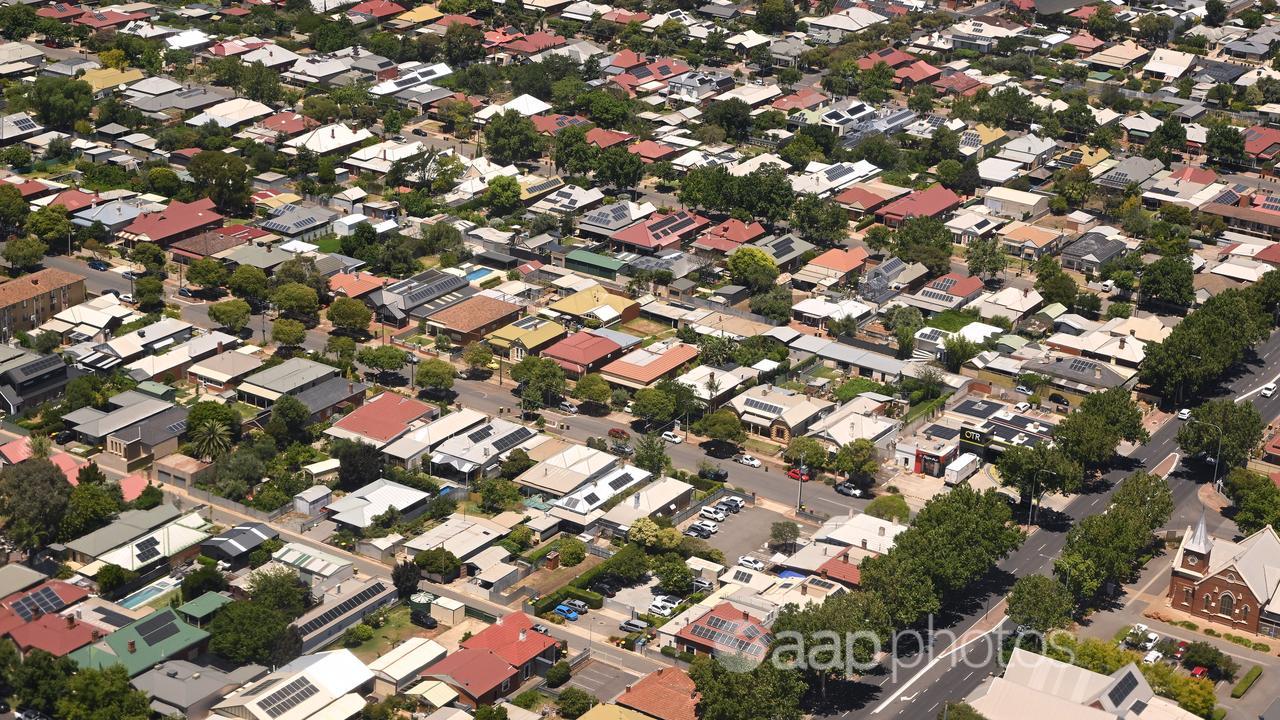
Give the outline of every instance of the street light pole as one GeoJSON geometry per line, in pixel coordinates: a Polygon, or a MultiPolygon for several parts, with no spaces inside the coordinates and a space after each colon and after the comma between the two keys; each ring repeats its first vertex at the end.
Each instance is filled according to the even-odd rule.
{"type": "Polygon", "coordinates": [[[1219,467],[1221,460],[1221,450],[1224,431],[1220,425],[1207,421],[1191,417],[1188,422],[1206,425],[1214,428],[1217,432],[1218,437],[1216,454],[1213,466],[1213,483],[1216,492],[1221,492],[1219,476],[1219,467]]]}

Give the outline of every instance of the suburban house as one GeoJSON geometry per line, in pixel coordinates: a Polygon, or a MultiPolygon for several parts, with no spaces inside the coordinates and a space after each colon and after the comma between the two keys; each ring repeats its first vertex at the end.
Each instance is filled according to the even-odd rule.
{"type": "Polygon", "coordinates": [[[380,321],[403,328],[412,320],[416,321],[425,318],[433,312],[475,293],[465,278],[435,270],[428,270],[411,277],[377,288],[364,295],[365,302],[376,314],[380,321]]]}
{"type": "Polygon", "coordinates": [[[889,227],[897,227],[910,217],[929,217],[940,218],[960,206],[961,198],[952,191],[938,183],[926,189],[917,191],[886,204],[875,211],[875,216],[878,221],[889,227]]]}
{"type": "Polygon", "coordinates": [[[221,226],[225,218],[215,211],[213,201],[207,197],[190,203],[175,200],[159,212],[142,214],[118,233],[118,237],[131,246],[139,242],[149,242],[166,247],[177,241],[195,237],[221,226]]]}
{"type": "Polygon", "coordinates": [[[410,521],[423,510],[432,496],[428,493],[382,478],[349,493],[336,500],[332,500],[325,508],[326,517],[340,528],[361,534],[389,511],[394,511],[396,516],[410,521]]]}
{"type": "Polygon", "coordinates": [[[445,335],[456,345],[464,345],[481,340],[487,334],[518,319],[524,310],[523,306],[485,295],[477,294],[434,312],[427,319],[427,325],[434,330],[436,335],[445,335]]]}
{"type": "Polygon", "coordinates": [[[141,620],[131,623],[91,645],[79,649],[69,655],[81,668],[105,669],[114,665],[123,666],[130,677],[138,676],[160,663],[173,659],[194,660],[203,649],[209,636],[207,632],[182,620],[174,609],[166,607],[155,611],[141,620]]]}
{"type": "Polygon", "coordinates": [[[82,373],[77,368],[68,365],[55,355],[42,355],[17,347],[0,344],[0,410],[15,416],[61,396],[67,383],[82,373]]]}
{"type": "Polygon", "coordinates": [[[639,304],[633,299],[611,293],[601,285],[591,287],[571,294],[549,305],[547,309],[556,314],[564,316],[586,327],[605,327],[616,324],[623,324],[637,318],[640,312],[639,304]]]}
{"type": "Polygon", "coordinates": [[[1118,258],[1127,252],[1128,248],[1124,242],[1115,237],[1108,237],[1098,232],[1087,232],[1062,249],[1060,260],[1063,268],[1085,273],[1097,273],[1103,263],[1118,258]]]}
{"type": "Polygon", "coordinates": [[[424,677],[442,682],[459,693],[459,701],[473,708],[482,705],[491,705],[535,675],[544,675],[559,657],[560,645],[554,638],[533,630],[533,622],[524,612],[515,612],[501,618],[496,622],[460,643],[459,649],[427,668],[423,673],[424,677]]]}
{"type": "MultiPolygon", "coordinates": [[[[620,353],[624,348],[611,338],[590,330],[585,330],[569,336],[546,348],[540,353],[541,357],[553,360],[561,367],[569,378],[579,378],[584,374],[597,370],[620,353]]],[[[639,343],[639,338],[634,339],[639,343]]]]}
{"type": "Polygon", "coordinates": [[[498,356],[503,357],[513,362],[518,362],[528,355],[534,355],[565,337],[567,331],[559,323],[535,316],[529,316],[487,333],[485,340],[498,356]]]}
{"type": "Polygon", "coordinates": [[[809,262],[792,276],[793,285],[802,289],[815,287],[828,288],[847,283],[854,280],[866,262],[869,252],[864,248],[834,248],[826,251],[809,262]]]}
{"type": "Polygon", "coordinates": [[[213,719],[234,718],[238,720],[304,720],[308,718],[338,718],[355,716],[367,704],[363,692],[373,685],[373,673],[349,650],[342,649],[299,657],[259,680],[244,685],[213,707],[213,719]]]}
{"type": "Polygon", "coordinates": [[[664,667],[649,674],[628,686],[625,692],[616,699],[617,705],[634,710],[654,720],[697,720],[697,706],[701,697],[692,679],[684,669],[672,667],[664,667]]]}
{"type": "Polygon", "coordinates": [[[626,388],[637,389],[649,387],[660,380],[677,375],[685,363],[692,361],[698,354],[698,347],[681,342],[675,338],[670,338],[643,348],[637,349],[604,366],[600,371],[603,377],[612,384],[626,388]]]}
{"type": "Polygon", "coordinates": [[[0,342],[9,342],[20,332],[31,332],[63,310],[82,303],[86,300],[85,277],[54,268],[47,268],[0,284],[0,342]]]}
{"type": "Polygon", "coordinates": [[[400,437],[421,421],[429,421],[439,416],[440,411],[437,406],[391,392],[384,392],[368,401],[332,424],[324,434],[330,437],[360,442],[382,448],[400,437]]]}
{"type": "Polygon", "coordinates": [[[964,306],[976,299],[982,292],[984,285],[980,277],[962,276],[956,273],[948,273],[929,282],[915,294],[903,298],[904,302],[918,308],[927,315],[938,313],[964,306]]]}
{"type": "Polygon", "coordinates": [[[680,651],[713,656],[723,655],[730,656],[741,655],[750,658],[764,658],[774,638],[767,627],[748,612],[727,601],[721,603],[679,630],[675,636],[676,645],[680,651]]]}
{"type": "Polygon", "coordinates": [[[784,444],[789,443],[792,437],[806,434],[814,423],[835,409],[835,403],[763,383],[753,387],[733,398],[727,405],[750,431],[784,444]]]}
{"type": "Polygon", "coordinates": [[[382,447],[382,452],[392,464],[409,469],[415,469],[430,461],[430,453],[443,442],[459,434],[475,428],[488,421],[486,416],[474,410],[463,408],[403,433],[396,439],[382,447]]]}

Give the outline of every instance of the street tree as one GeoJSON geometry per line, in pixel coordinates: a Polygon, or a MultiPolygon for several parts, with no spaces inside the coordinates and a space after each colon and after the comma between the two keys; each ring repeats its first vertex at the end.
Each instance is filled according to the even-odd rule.
{"type": "Polygon", "coordinates": [[[2,256],[9,265],[18,270],[23,271],[31,269],[42,261],[48,249],[48,245],[34,235],[24,235],[7,240],[2,256]]]}
{"type": "Polygon", "coordinates": [[[470,371],[474,372],[488,367],[490,363],[494,360],[494,354],[489,345],[483,342],[476,341],[469,344],[465,347],[462,353],[462,360],[470,371]]]}
{"type": "Polygon", "coordinates": [[[792,437],[783,454],[784,458],[794,465],[804,467],[815,474],[821,471],[827,463],[827,449],[815,439],[810,437],[797,435],[792,437]]]}
{"type": "Polygon", "coordinates": [[[306,339],[306,327],[300,322],[286,318],[279,318],[273,322],[271,334],[272,340],[283,347],[300,347],[306,339]]]}
{"type": "Polygon", "coordinates": [[[1145,303],[1156,302],[1189,308],[1195,301],[1195,292],[1193,282],[1193,271],[1189,257],[1170,255],[1162,257],[1144,268],[1139,291],[1140,300],[1145,303]]]}
{"type": "Polygon", "coordinates": [[[555,399],[564,396],[565,386],[565,376],[562,368],[552,359],[528,355],[511,369],[511,377],[518,383],[523,385],[521,396],[523,408],[527,411],[537,410],[547,406],[555,399]]]}
{"type": "Polygon", "coordinates": [[[419,386],[430,389],[438,393],[446,391],[453,387],[455,374],[455,368],[449,363],[440,359],[431,359],[420,363],[416,372],[416,381],[419,386]]]}
{"type": "Polygon", "coordinates": [[[1044,494],[1070,494],[1078,491],[1083,482],[1083,470],[1080,464],[1057,447],[1042,443],[1012,447],[1002,454],[996,464],[1002,485],[1017,490],[1023,501],[1028,503],[1044,494]]]}
{"type": "Polygon", "coordinates": [[[1228,469],[1243,466],[1261,441],[1266,425],[1253,403],[1247,402],[1236,403],[1232,398],[1211,401],[1191,410],[1190,419],[1182,425],[1177,434],[1177,441],[1185,456],[1212,458],[1228,469]]]}
{"type": "Polygon", "coordinates": [[[794,670],[780,668],[771,662],[764,662],[748,672],[739,672],[721,660],[699,657],[691,664],[689,673],[700,695],[697,708],[699,720],[740,720],[745,717],[754,720],[800,720],[804,715],[800,704],[806,688],[803,678],[794,670]]]}
{"type": "Polygon", "coordinates": [[[675,400],[672,396],[658,388],[643,388],[634,393],[632,414],[643,419],[650,424],[661,424],[669,422],[676,414],[677,409],[675,400]]]}
{"type": "Polygon", "coordinates": [[[228,289],[237,297],[247,301],[262,301],[267,298],[269,285],[267,275],[260,269],[250,265],[239,265],[231,274],[227,282],[228,289]]]}
{"type": "Polygon", "coordinates": [[[1041,575],[1030,575],[1019,578],[1014,584],[1008,599],[1008,615],[1011,621],[1019,626],[1026,626],[1042,634],[1054,629],[1064,627],[1070,622],[1074,607],[1074,599],[1068,589],[1055,579],[1041,575]]]}
{"type": "Polygon", "coordinates": [[[1007,267],[1009,259],[1008,255],[1004,252],[998,240],[994,238],[979,238],[970,242],[965,253],[965,259],[970,275],[994,277],[1007,267]]]}
{"type": "Polygon", "coordinates": [[[888,493],[877,496],[865,507],[865,513],[870,516],[905,524],[910,520],[910,509],[905,499],[902,495],[894,493],[888,493]]]}
{"type": "Polygon", "coordinates": [[[28,215],[25,222],[25,230],[50,247],[61,245],[65,247],[74,229],[65,206],[56,204],[45,206],[28,215]]]}
{"type": "Polygon", "coordinates": [[[875,445],[868,439],[862,437],[841,446],[832,463],[832,470],[843,475],[846,479],[864,482],[873,479],[879,468],[879,462],[875,445]]]}
{"type": "Polygon", "coordinates": [[[304,324],[314,325],[318,319],[319,301],[317,292],[311,287],[300,282],[287,282],[276,289],[271,298],[271,302],[280,311],[281,315],[304,324]]]}
{"type": "Polygon", "coordinates": [[[612,389],[600,373],[589,373],[582,376],[575,385],[572,396],[585,403],[590,403],[601,407],[609,405],[612,393],[612,389]]]}
{"type": "Polygon", "coordinates": [[[745,442],[747,435],[742,423],[735,413],[728,409],[722,409],[705,415],[700,419],[692,424],[692,430],[698,434],[719,441],[738,446],[745,442]]]}
{"type": "Polygon", "coordinates": [[[635,465],[656,475],[663,473],[671,462],[666,453],[666,443],[659,434],[649,433],[636,439],[633,461],[635,465]]]}
{"type": "Polygon", "coordinates": [[[206,289],[221,287],[227,280],[229,273],[225,265],[221,262],[213,258],[202,258],[191,262],[187,268],[186,275],[187,281],[206,289]]]}
{"type": "Polygon", "coordinates": [[[1112,512],[1124,513],[1132,518],[1140,527],[1152,532],[1164,525],[1171,516],[1174,508],[1174,502],[1171,489],[1166,479],[1153,473],[1138,471],[1121,481],[1112,496],[1112,512]]]}
{"type": "Polygon", "coordinates": [[[618,189],[627,189],[634,188],[642,180],[644,169],[643,162],[639,155],[632,153],[620,146],[612,146],[599,153],[596,158],[595,171],[595,177],[598,183],[618,189]]]}
{"type": "Polygon", "coordinates": [[[354,298],[344,297],[339,297],[332,302],[326,312],[326,316],[336,329],[352,334],[367,334],[369,324],[372,319],[372,313],[364,303],[354,298]]]}
{"type": "Polygon", "coordinates": [[[208,307],[208,315],[210,319],[234,335],[238,335],[247,325],[251,315],[251,308],[245,301],[233,298],[225,301],[213,304],[208,307]]]}
{"type": "Polygon", "coordinates": [[[919,216],[907,219],[898,227],[895,237],[895,254],[905,262],[919,262],[926,266],[932,275],[941,275],[949,270],[951,254],[952,236],[950,231],[941,220],[931,216],[919,216]]]}

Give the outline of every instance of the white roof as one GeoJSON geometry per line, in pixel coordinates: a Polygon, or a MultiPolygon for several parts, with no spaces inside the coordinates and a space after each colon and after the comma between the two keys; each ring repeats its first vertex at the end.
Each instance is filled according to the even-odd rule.
{"type": "Polygon", "coordinates": [[[352,692],[373,678],[373,673],[348,650],[344,649],[302,656],[256,682],[245,685],[216,706],[224,714],[255,720],[312,720],[316,718],[343,720],[359,710],[365,703],[364,699],[352,692]]]}
{"type": "Polygon", "coordinates": [[[1154,51],[1150,60],[1144,68],[1144,72],[1153,73],[1159,73],[1165,76],[1165,79],[1177,79],[1187,72],[1197,59],[1195,55],[1188,53],[1165,48],[1159,48],[1154,51]]]}
{"type": "Polygon", "coordinates": [[[898,534],[906,530],[908,526],[862,513],[849,516],[837,516],[826,521],[813,537],[814,541],[849,547],[858,547],[883,554],[893,547],[894,540],[898,534]]]}
{"type": "Polygon", "coordinates": [[[262,103],[242,98],[233,98],[212,106],[187,121],[188,125],[200,127],[210,122],[214,122],[219,126],[224,128],[246,123],[274,112],[270,107],[262,103]]]}
{"type": "Polygon", "coordinates": [[[379,657],[369,662],[368,669],[375,675],[397,684],[414,676],[427,666],[444,657],[447,653],[445,648],[433,640],[423,637],[413,637],[406,640],[379,657]]]}
{"type": "Polygon", "coordinates": [[[292,139],[285,143],[288,147],[299,149],[306,149],[318,154],[324,154],[357,144],[374,136],[370,131],[364,128],[354,130],[342,123],[335,123],[317,128],[292,139]]]}
{"type": "Polygon", "coordinates": [[[329,503],[327,507],[331,519],[337,522],[361,528],[367,527],[378,516],[393,508],[404,511],[430,497],[428,493],[382,478],[329,503]]]}

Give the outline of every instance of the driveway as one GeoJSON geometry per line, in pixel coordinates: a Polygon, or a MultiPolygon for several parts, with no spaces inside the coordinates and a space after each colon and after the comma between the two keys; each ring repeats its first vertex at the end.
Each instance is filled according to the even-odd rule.
{"type": "Polygon", "coordinates": [[[574,673],[568,685],[578,688],[606,703],[611,701],[625,691],[627,686],[638,680],[640,676],[595,659],[589,661],[574,673]]]}

